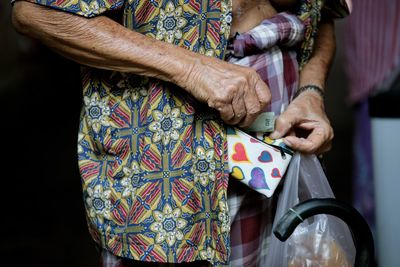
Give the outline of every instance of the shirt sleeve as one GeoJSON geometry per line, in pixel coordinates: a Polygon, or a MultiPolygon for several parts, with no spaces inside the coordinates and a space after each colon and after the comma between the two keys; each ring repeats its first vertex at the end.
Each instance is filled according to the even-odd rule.
{"type": "Polygon", "coordinates": [[[101,14],[107,11],[111,10],[115,10],[121,8],[124,4],[126,0],[27,0],[31,2],[52,8],[87,17],[93,17],[101,14]]]}
{"type": "Polygon", "coordinates": [[[332,18],[332,19],[343,18],[347,16],[351,13],[352,5],[352,0],[325,0],[325,4],[323,9],[322,12],[325,17],[332,18]]]}

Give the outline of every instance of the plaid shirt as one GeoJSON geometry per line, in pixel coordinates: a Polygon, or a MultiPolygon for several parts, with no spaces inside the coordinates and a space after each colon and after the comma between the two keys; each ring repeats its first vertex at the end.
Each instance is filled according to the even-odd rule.
{"type": "MultiPolygon", "coordinates": [[[[254,68],[270,89],[272,98],[271,103],[265,110],[275,112],[276,116],[286,109],[298,87],[299,73],[295,50],[290,48],[303,39],[303,24],[296,16],[288,13],[280,13],[270,19],[265,20],[258,26],[245,34],[238,34],[230,42],[228,47],[229,51],[227,59],[229,62],[254,68]]],[[[231,178],[228,190],[228,202],[232,224],[231,229],[231,259],[230,263],[232,267],[242,267],[265,266],[268,242],[271,234],[276,198],[267,199],[262,195],[248,188],[243,184],[231,178]]]]}
{"type": "MultiPolygon", "coordinates": [[[[288,105],[298,87],[298,65],[295,51],[290,48],[303,39],[303,24],[297,17],[288,13],[280,13],[270,19],[264,20],[261,24],[245,34],[238,34],[230,41],[226,60],[232,63],[255,68],[257,72],[270,89],[272,97],[271,103],[265,111],[273,111],[278,116],[288,105]]],[[[230,263],[231,267],[246,267],[265,266],[267,247],[272,227],[276,203],[276,198],[267,199],[262,195],[250,189],[235,179],[230,179],[228,190],[228,202],[231,220],[231,254],[230,263]]],[[[133,261],[119,258],[106,251],[103,251],[101,266],[114,267],[124,267],[133,266],[133,261]]],[[[177,264],[157,264],[153,266],[181,266],[177,264]]],[[[206,266],[202,262],[184,266],[206,266]]]]}

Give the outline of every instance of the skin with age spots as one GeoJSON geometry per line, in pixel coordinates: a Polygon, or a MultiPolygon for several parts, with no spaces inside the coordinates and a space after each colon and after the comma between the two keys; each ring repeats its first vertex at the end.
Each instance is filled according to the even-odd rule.
{"type": "MultiPolygon", "coordinates": [[[[325,112],[323,100],[319,95],[312,91],[308,91],[301,94],[290,104],[288,108],[276,121],[276,130],[271,136],[271,138],[280,138],[285,136],[285,143],[297,150],[307,153],[323,153],[330,149],[333,136],[333,131],[325,112]],[[300,129],[303,134],[296,136],[297,129],[300,129]]],[[[234,0],[232,8],[233,18],[231,29],[231,36],[248,31],[260,24],[263,20],[271,17],[277,14],[278,10],[289,10],[296,4],[296,0],[234,0]]],[[[316,41],[315,51],[308,64],[306,64],[300,73],[300,87],[304,85],[311,84],[324,88],[329,69],[335,50],[335,40],[333,26],[333,22],[327,22],[321,23],[319,34],[316,41]]]]}
{"type": "MultiPolygon", "coordinates": [[[[104,15],[89,19],[33,4],[26,1],[18,1],[14,4],[12,17],[14,26],[19,32],[39,40],[62,55],[81,64],[96,68],[124,72],[130,72],[174,83],[188,92],[198,100],[215,109],[226,123],[243,127],[250,125],[270,101],[271,97],[268,87],[253,69],[236,65],[214,58],[204,56],[170,44],[153,39],[126,28],[114,20],[104,15]]],[[[314,91],[306,91],[293,101],[277,120],[276,131],[271,137],[276,138],[286,136],[285,141],[295,149],[305,153],[321,153],[330,148],[333,132],[325,113],[323,99],[314,91]],[[294,134],[297,127],[309,132],[303,139],[294,134]]],[[[333,22],[325,22],[321,24],[316,41],[315,51],[300,73],[300,85],[313,84],[324,88],[327,75],[335,50],[333,22]]],[[[258,0],[234,0],[233,21],[232,32],[249,30],[266,18],[293,5],[295,0],[262,1],[258,0]]]]}
{"type": "Polygon", "coordinates": [[[16,29],[22,33],[38,39],[62,55],[79,63],[92,67],[123,72],[130,72],[140,75],[157,78],[177,85],[185,90],[198,100],[217,110],[222,118],[226,123],[246,127],[252,123],[270,101],[270,94],[269,89],[256,72],[251,68],[234,65],[218,59],[209,57],[148,37],[124,27],[115,21],[105,16],[99,16],[89,19],[48,8],[24,1],[18,1],[14,4],[13,13],[13,23],[16,29]]]}

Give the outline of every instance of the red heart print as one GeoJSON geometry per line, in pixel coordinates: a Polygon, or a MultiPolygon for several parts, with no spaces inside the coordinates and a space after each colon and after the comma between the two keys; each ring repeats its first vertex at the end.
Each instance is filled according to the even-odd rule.
{"type": "Polygon", "coordinates": [[[232,154],[232,159],[235,161],[239,162],[240,161],[249,161],[247,155],[246,156],[246,151],[244,145],[241,143],[236,143],[234,146],[234,151],[235,151],[233,155],[232,154]]]}

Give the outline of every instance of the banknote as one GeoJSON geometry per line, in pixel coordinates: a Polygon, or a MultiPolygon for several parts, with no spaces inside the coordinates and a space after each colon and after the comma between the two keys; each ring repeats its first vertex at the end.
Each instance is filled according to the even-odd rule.
{"type": "Polygon", "coordinates": [[[245,128],[246,131],[255,132],[270,132],[274,131],[275,121],[275,113],[273,112],[262,112],[257,118],[249,127],[245,128]]]}

